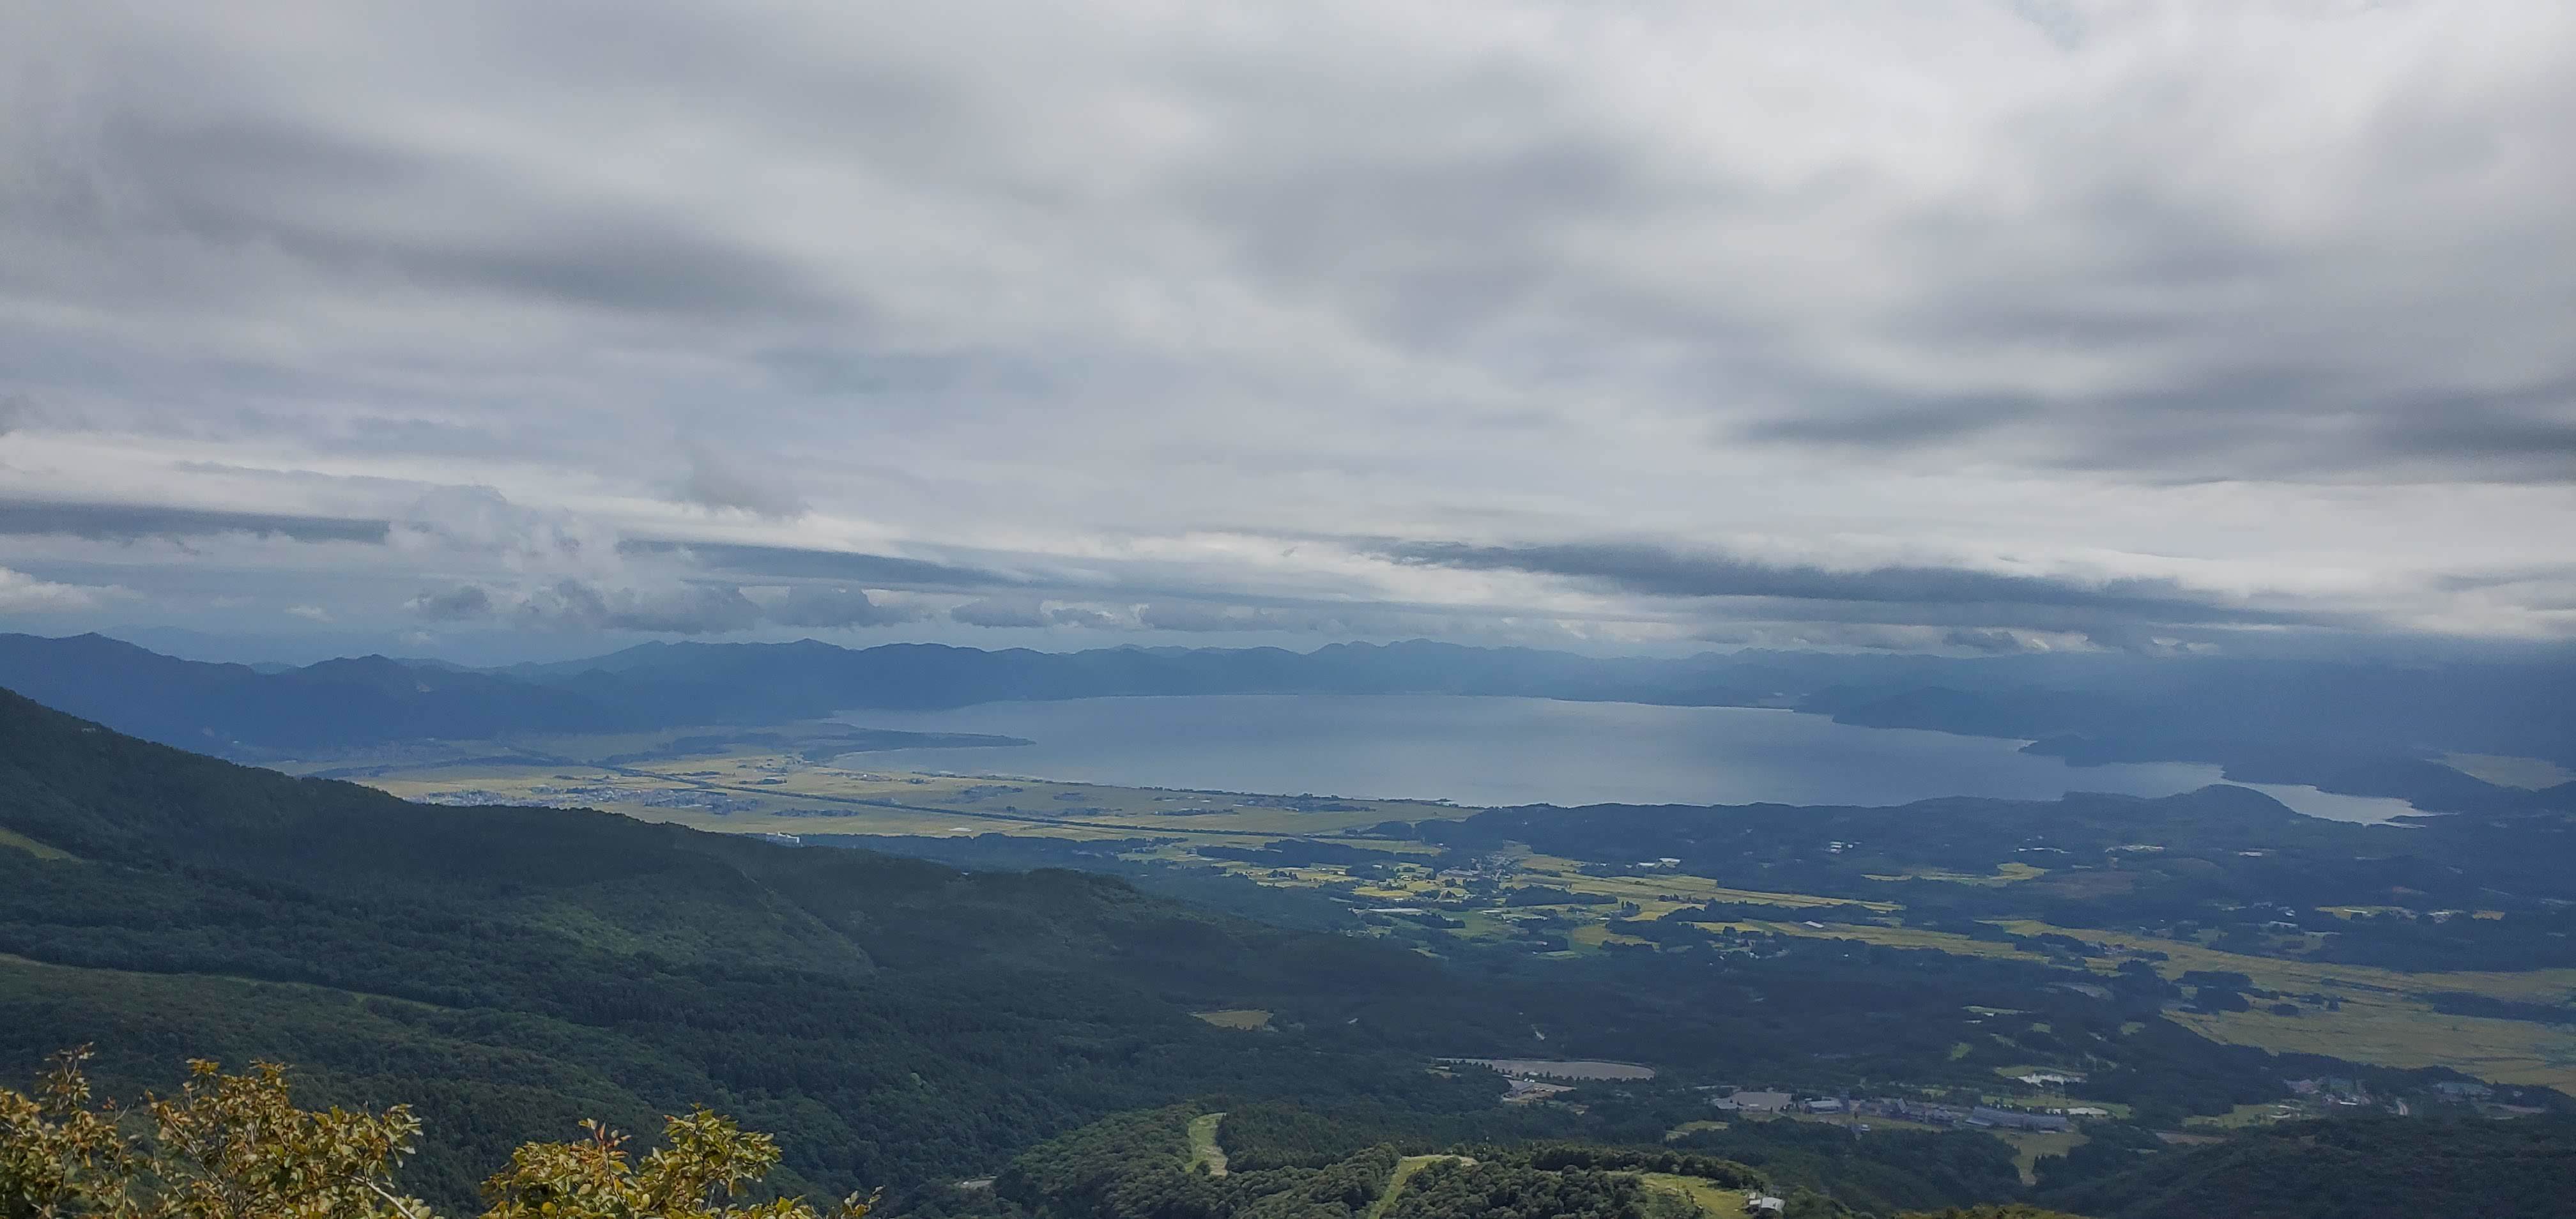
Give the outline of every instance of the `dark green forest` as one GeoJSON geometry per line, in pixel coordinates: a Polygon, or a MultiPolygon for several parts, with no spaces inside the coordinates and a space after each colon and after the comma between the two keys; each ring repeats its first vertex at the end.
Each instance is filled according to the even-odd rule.
{"type": "Polygon", "coordinates": [[[478,1168],[584,1114],[644,1129],[657,1114],[704,1102],[784,1135],[786,1181],[830,1191],[988,1173],[1030,1143],[1110,1113],[1185,1096],[1231,1092],[1461,1112],[1489,1108],[1498,1084],[1428,1075],[1413,1055],[1331,1018],[1439,990],[1437,965],[1412,953],[1347,937],[1283,931],[1150,898],[1115,880],[1068,872],[980,873],[855,851],[790,849],[590,813],[515,809],[427,810],[348,783],[288,778],[142,743],[0,695],[0,825],[71,859],[0,847],[0,969],[0,1061],[31,1065],[56,1048],[96,1041],[99,1078],[114,1086],[168,1085],[188,1055],[296,1062],[323,1102],[415,1103],[431,1130],[414,1185],[431,1199],[470,1197],[478,1168]],[[1255,1040],[1190,1018],[1196,1006],[1273,1001],[1314,1013],[1316,1036],[1255,1040]]]}
{"type": "MultiPolygon", "coordinates": [[[[2002,1147],[1981,1135],[1870,1136],[1783,1121],[1744,1123],[1705,1142],[1729,1153],[1564,1142],[1416,1144],[1395,1138],[1349,1149],[1327,1149],[1313,1133],[1342,1125],[1348,1113],[1272,1108],[1252,1122],[1228,1112],[1220,1141],[1230,1163],[1263,1165],[1215,1177],[1189,1163],[1190,1105],[1120,1115],[1042,1144],[1018,1157],[989,1189],[945,1189],[919,1199],[920,1213],[951,1219],[1226,1219],[1279,1216],[1338,1219],[1371,1213],[1427,1219],[1581,1214],[1609,1219],[1678,1219],[1696,1212],[1653,1181],[1690,1177],[1721,1196],[1765,1192],[1783,1198],[1793,1219],[1937,1215],[1969,1219],[2038,1219],[2063,1214],[2105,1219],[2402,1219],[2420,1215],[2555,1216],[2576,1184],[2576,1119],[2554,1117],[2515,1122],[2433,1122],[2385,1119],[2301,1123],[2207,1147],[2126,1146],[2075,1175],[2051,1174],[2028,1200],[2009,1184],[1984,1183],[1984,1201],[1951,1202],[1919,1182],[1943,1173],[1993,1176],[2002,1147]],[[1398,1185],[1393,1178],[1406,1155],[1428,1158],[1398,1185]]],[[[1358,1133],[1387,1133],[1363,1117],[1358,1133]]]]}
{"type": "Polygon", "coordinates": [[[2185,1215],[2227,1215],[2258,1219],[2358,1219],[2379,1216],[2533,1216],[2565,1214],[2576,1193],[2576,1120],[2556,1116],[2509,1122],[2433,1122],[2387,1118],[2304,1123],[2254,1132],[2228,1143],[2177,1154],[2149,1152],[2121,1171],[2046,1194],[2049,1205],[2101,1219],[2153,1219],[2185,1215]]]}

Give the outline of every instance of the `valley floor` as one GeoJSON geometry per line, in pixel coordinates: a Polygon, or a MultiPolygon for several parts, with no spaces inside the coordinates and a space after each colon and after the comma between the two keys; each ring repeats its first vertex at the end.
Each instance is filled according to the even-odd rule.
{"type": "MultiPolygon", "coordinates": [[[[2428,996],[2459,994],[2549,1005],[2576,993],[2576,970],[2415,972],[2222,950],[2199,938],[2116,935],[2024,919],[1990,921],[2019,942],[1912,925],[1899,902],[1736,887],[1674,869],[1604,876],[1574,860],[1520,850],[1463,864],[1422,839],[1372,832],[1384,823],[1457,821],[1481,810],[1434,802],[1324,798],[1121,787],[985,775],[925,774],[870,768],[867,752],[839,752],[847,726],[817,722],[751,731],[734,729],[466,744],[282,764],[281,770],[352,777],[409,799],[442,804],[537,804],[590,807],[712,831],[790,838],[860,836],[877,848],[945,856],[943,844],[1002,839],[1048,849],[1091,849],[1120,865],[1194,869],[1325,896],[1355,911],[1362,929],[1381,935],[1431,932],[1426,947],[1448,938],[1577,955],[1656,946],[1612,926],[1714,901],[1777,914],[1693,924],[1712,934],[1842,940],[1995,959],[2076,961],[2104,975],[2147,953],[2168,978],[2192,971],[2243,974],[2259,990],[2316,997],[2297,1011],[2174,1011],[2174,1018],[2216,1041],[2406,1067],[2442,1066],[2501,1083],[2543,1085],[2576,1094],[2576,1007],[2563,1023],[2438,1012],[2428,996]],[[2076,959],[2029,947],[2030,937],[2051,935],[2095,943],[2104,951],[2076,959]],[[1866,923],[1804,919],[1802,910],[1856,905],[1885,917],[1866,923]],[[1228,858],[1287,845],[1294,859],[1228,858]],[[1337,848],[1366,856],[1357,863],[1311,857],[1337,848]]],[[[2033,882],[2049,870],[2010,860],[1983,874],[1920,868],[1874,877],[1890,885],[1930,882],[1995,889],[2033,882]]]]}

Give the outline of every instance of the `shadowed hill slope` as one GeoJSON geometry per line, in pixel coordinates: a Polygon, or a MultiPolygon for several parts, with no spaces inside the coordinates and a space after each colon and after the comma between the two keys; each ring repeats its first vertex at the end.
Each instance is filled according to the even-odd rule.
{"type": "Polygon", "coordinates": [[[2250,1219],[2400,1219],[2419,1215],[2536,1216],[2563,1214],[2576,1188],[2576,1118],[2558,1115],[2503,1122],[2441,1122],[2380,1118],[2303,1123],[2250,1133],[2222,1145],[2145,1155],[2133,1168],[2042,1196],[2049,1205],[2103,1219],[2177,1219],[2182,1216],[2227,1215],[2250,1219]]]}
{"type": "Polygon", "coordinates": [[[1435,962],[1366,941],[1275,930],[1150,899],[1113,879],[1063,872],[980,874],[859,851],[792,849],[586,811],[417,807],[355,784],[286,777],[138,741],[0,692],[0,828],[49,852],[0,846],[0,1062],[27,1064],[65,1044],[100,1042],[106,1082],[167,1085],[186,1054],[279,1058],[307,1067],[323,1100],[417,1100],[430,1127],[417,1185],[435,1199],[471,1197],[469,1171],[528,1138],[557,1135],[576,1110],[649,1129],[651,1115],[707,1102],[784,1135],[789,1185],[842,1189],[989,1171],[1020,1146],[1106,1112],[1201,1093],[1334,1097],[1353,1092],[1446,1110],[1488,1105],[1490,1087],[1437,1078],[1363,1039],[1250,1039],[1190,1018],[1194,1007],[1254,1001],[1321,1006],[1429,995],[1442,985],[1435,962]]]}

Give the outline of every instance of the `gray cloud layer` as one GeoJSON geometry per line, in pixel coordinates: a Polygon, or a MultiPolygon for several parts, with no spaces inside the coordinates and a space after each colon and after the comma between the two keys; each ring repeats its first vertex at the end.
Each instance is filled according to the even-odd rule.
{"type": "Polygon", "coordinates": [[[2222,604],[2167,579],[2117,578],[2095,582],[1941,567],[1887,566],[1841,571],[1804,564],[1770,564],[1643,543],[1623,542],[1495,547],[1418,542],[1390,544],[1381,551],[1398,562],[1477,571],[1511,571],[1583,579],[1650,596],[1696,598],[1749,598],[1949,609],[1968,607],[2003,613],[2029,609],[2072,612],[2054,616],[2069,621],[2089,616],[2110,622],[2295,624],[2314,620],[2314,616],[2222,604]]]}
{"type": "Polygon", "coordinates": [[[142,623],[241,633],[323,615],[346,629],[595,633],[891,631],[1034,642],[1106,631],[1259,637],[1410,632],[1618,648],[1782,639],[1962,650],[2191,630],[2221,640],[2320,629],[2528,638],[2576,636],[2576,578],[2555,565],[2576,528],[2576,158],[2576,10],[2562,5],[2193,0],[2153,6],[1863,0],[1794,5],[1506,0],[1470,12],[1414,3],[1206,4],[1180,10],[977,0],[891,12],[799,0],[719,13],[692,5],[262,0],[215,9],[106,1],[21,7],[0,58],[0,599],[1,627],[142,623]]]}
{"type": "Polygon", "coordinates": [[[151,505],[0,501],[0,535],[60,535],[96,541],[134,541],[146,539],[176,539],[232,534],[281,538],[301,542],[330,541],[382,542],[388,534],[388,521],[319,518],[242,512],[177,509],[151,505]]]}

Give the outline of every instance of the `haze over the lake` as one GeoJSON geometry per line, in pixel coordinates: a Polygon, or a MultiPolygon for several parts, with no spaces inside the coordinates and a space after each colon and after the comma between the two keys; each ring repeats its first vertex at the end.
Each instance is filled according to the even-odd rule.
{"type": "MultiPolygon", "coordinates": [[[[912,769],[1236,792],[1450,800],[1467,805],[1633,803],[1890,805],[1952,795],[2046,800],[2077,790],[2161,797],[2223,781],[2218,767],[2191,763],[2119,764],[2080,768],[2018,751],[2021,742],[1927,731],[1857,727],[1778,709],[1662,706],[1523,698],[1427,696],[1237,696],[1150,697],[995,703],[927,713],[858,712],[842,718],[867,727],[1016,736],[1033,742],[1025,746],[903,750],[847,755],[835,764],[851,769],[912,769]]],[[[2310,816],[2373,823],[2415,812],[2401,800],[2327,794],[2306,787],[2250,784],[2310,816]]]]}
{"type": "Polygon", "coordinates": [[[1496,3],[737,5],[259,0],[213,5],[18,0],[0,14],[0,628],[53,635],[95,629],[199,658],[292,661],[371,651],[479,662],[586,655],[650,638],[916,640],[1034,647],[1428,638],[1656,654],[1753,645],[1977,653],[2078,649],[2422,655],[2565,643],[2576,631],[2576,156],[2576,5],[2312,0],[1496,3]]]}

